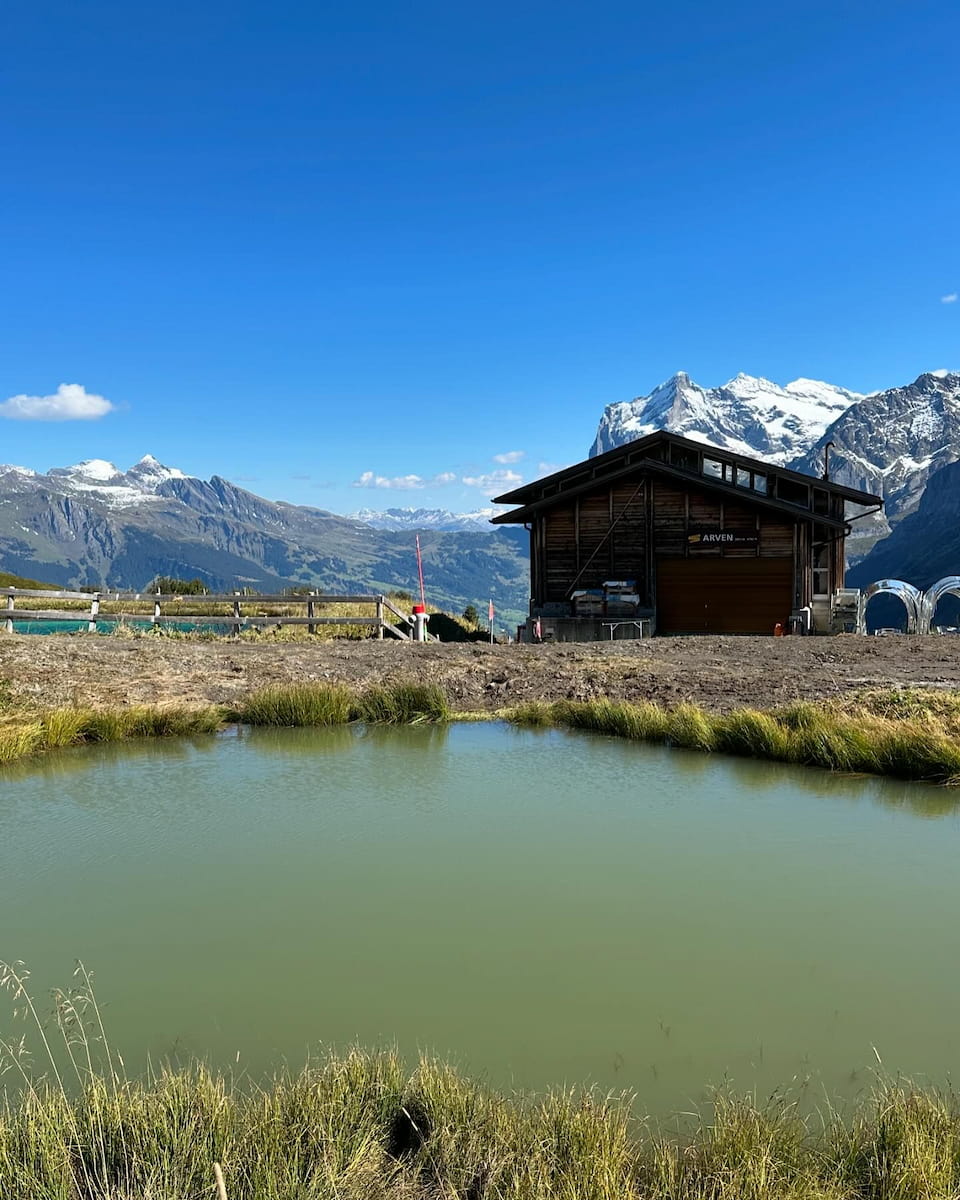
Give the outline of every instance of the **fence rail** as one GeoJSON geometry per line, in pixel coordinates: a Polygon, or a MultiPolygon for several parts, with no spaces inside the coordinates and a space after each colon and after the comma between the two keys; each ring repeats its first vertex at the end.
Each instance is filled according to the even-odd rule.
{"type": "MultiPolygon", "coordinates": [[[[124,592],[118,591],[87,592],[9,587],[0,589],[0,596],[5,597],[5,608],[0,614],[7,632],[14,632],[15,623],[24,621],[87,622],[88,632],[96,632],[99,625],[130,619],[145,622],[153,626],[174,625],[199,627],[225,624],[236,635],[246,628],[305,626],[311,634],[320,626],[367,626],[374,629],[376,638],[383,640],[385,633],[399,640],[414,640],[417,623],[414,617],[405,613],[383,594],[256,594],[232,593],[189,595],[177,593],[124,592]],[[90,608],[74,611],[17,606],[18,600],[47,600],[80,602],[90,608]],[[317,610],[330,605],[374,607],[375,616],[323,615],[317,610]],[[306,614],[244,612],[251,607],[261,609],[265,606],[303,607],[306,614]],[[101,612],[101,603],[113,605],[128,603],[145,606],[141,612],[101,612]],[[228,612],[197,613],[195,609],[212,608],[227,606],[228,612]],[[170,613],[169,605],[183,605],[192,611],[184,613],[170,613]],[[387,620],[386,612],[396,620],[387,620]]],[[[433,635],[425,633],[427,640],[440,640],[433,635]]]]}

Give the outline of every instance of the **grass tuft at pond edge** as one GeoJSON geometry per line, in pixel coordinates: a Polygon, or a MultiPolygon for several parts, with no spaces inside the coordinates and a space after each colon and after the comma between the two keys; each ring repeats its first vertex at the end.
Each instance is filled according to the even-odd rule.
{"type": "Polygon", "coordinates": [[[949,726],[937,725],[936,710],[942,707],[951,721],[955,711],[936,699],[930,710],[917,715],[916,703],[909,704],[907,717],[880,717],[871,709],[859,712],[800,702],[771,712],[740,708],[727,713],[712,713],[688,703],[669,710],[650,703],[632,704],[601,699],[588,701],[558,701],[551,704],[527,703],[505,714],[512,723],[533,728],[561,727],[693,749],[849,772],[864,773],[955,786],[960,785],[960,745],[949,726]]]}
{"type": "Polygon", "coordinates": [[[366,723],[389,724],[410,724],[428,722],[445,722],[451,720],[452,714],[445,692],[438,685],[413,681],[401,681],[384,686],[371,686],[360,693],[355,702],[351,714],[352,718],[366,723]]]}
{"type": "Polygon", "coordinates": [[[214,733],[229,721],[258,726],[297,727],[321,727],[358,722],[396,725],[446,722],[454,717],[445,693],[440,686],[402,679],[388,685],[371,687],[357,693],[344,685],[321,682],[276,685],[257,691],[236,706],[136,706],[128,708],[98,709],[86,707],[63,708],[28,714],[5,714],[0,725],[0,766],[49,750],[94,743],[116,742],[130,738],[184,736],[214,733]]]}
{"type": "Polygon", "coordinates": [[[804,1118],[789,1100],[773,1099],[765,1105],[721,1092],[700,1117],[689,1113],[676,1134],[667,1135],[634,1114],[629,1097],[570,1087],[537,1095],[503,1094],[463,1076],[443,1061],[426,1058],[411,1073],[396,1053],[357,1050],[328,1057],[298,1074],[281,1074],[263,1086],[237,1083],[205,1066],[161,1071],[142,1081],[85,1073],[79,1090],[61,1089],[41,1080],[19,1097],[9,1090],[0,1105],[0,1191],[19,1200],[173,1200],[215,1196],[213,1163],[221,1163],[229,1200],[503,1200],[822,1200],[955,1200],[960,1188],[960,1119],[955,1096],[883,1084],[842,1122],[838,1117],[804,1118]]]}
{"type": "Polygon", "coordinates": [[[349,688],[336,684],[305,682],[307,683],[277,685],[257,691],[241,704],[235,713],[236,719],[243,723],[260,726],[303,727],[338,725],[348,723],[355,698],[349,688]]]}
{"type": "Polygon", "coordinates": [[[138,737],[159,737],[190,736],[215,732],[223,725],[224,711],[216,706],[195,707],[181,706],[138,706],[127,709],[103,710],[88,708],[66,708],[51,710],[27,719],[7,721],[0,725],[0,764],[8,763],[48,750],[99,742],[112,742],[138,737]]]}
{"type": "Polygon", "coordinates": [[[258,691],[241,704],[232,715],[237,720],[245,724],[293,727],[339,725],[354,721],[372,724],[405,724],[448,721],[452,714],[445,693],[437,685],[408,680],[401,680],[387,685],[371,686],[356,694],[344,685],[319,682],[279,685],[258,691]]]}

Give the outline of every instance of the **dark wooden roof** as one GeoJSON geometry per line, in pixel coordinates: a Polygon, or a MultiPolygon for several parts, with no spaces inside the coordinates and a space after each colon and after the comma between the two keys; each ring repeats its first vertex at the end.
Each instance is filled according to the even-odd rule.
{"type": "Polygon", "coordinates": [[[524,523],[537,512],[604,484],[637,474],[650,473],[696,484],[706,490],[736,496],[742,501],[799,517],[815,515],[818,522],[843,528],[844,522],[772,495],[771,480],[782,479],[806,486],[814,485],[846,501],[865,506],[881,506],[883,498],[838,483],[788,469],[663,431],[659,431],[494,498],[494,503],[521,505],[516,509],[493,518],[492,523],[524,523]],[[768,484],[766,494],[704,474],[699,470],[690,470],[667,461],[670,445],[698,454],[698,462],[704,458],[765,475],[768,484]]]}

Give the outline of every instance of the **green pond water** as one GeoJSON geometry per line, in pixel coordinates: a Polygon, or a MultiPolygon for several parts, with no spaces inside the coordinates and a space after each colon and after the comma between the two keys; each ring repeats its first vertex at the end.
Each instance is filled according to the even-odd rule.
{"type": "MultiPolygon", "coordinates": [[[[87,632],[89,627],[89,618],[74,621],[20,620],[14,622],[15,633],[45,635],[87,632]]],[[[156,628],[148,618],[141,619],[133,618],[114,619],[109,617],[98,618],[96,633],[103,635],[112,635],[118,626],[141,632],[146,632],[156,628]]],[[[166,623],[159,628],[163,631],[191,632],[189,633],[208,632],[224,635],[230,633],[233,627],[226,621],[214,621],[200,626],[186,622],[182,623],[176,622],[166,623]]]]}
{"type": "MultiPolygon", "coordinates": [[[[814,1092],[842,1099],[871,1086],[879,1053],[886,1071],[943,1082],[955,1066],[960,969],[960,826],[949,791],[652,748],[585,735],[520,731],[497,725],[458,725],[448,728],[246,731],[193,742],[155,742],[72,751],[0,773],[0,957],[27,960],[37,989],[69,983],[75,957],[93,969],[111,1040],[134,1072],[147,1061],[196,1055],[258,1075],[285,1061],[295,1068],[322,1046],[397,1045],[412,1061],[419,1050],[435,1050],[499,1086],[537,1087],[581,1080],[637,1091],[640,1105],[662,1115],[703,1100],[708,1083],[766,1092],[807,1078],[814,1092]]],[[[6,999],[0,996],[0,1032],[13,1029],[6,999]]]]}

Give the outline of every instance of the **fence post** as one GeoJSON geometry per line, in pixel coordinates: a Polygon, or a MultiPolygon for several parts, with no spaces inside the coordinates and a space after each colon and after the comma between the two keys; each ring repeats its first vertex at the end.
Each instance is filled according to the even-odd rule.
{"type": "Polygon", "coordinates": [[[161,614],[160,592],[158,590],[154,602],[154,613],[150,624],[155,627],[161,614]]]}
{"type": "Polygon", "coordinates": [[[235,598],[233,603],[234,631],[235,635],[239,637],[241,630],[241,606],[239,597],[241,593],[235,592],[235,598]]]}
{"type": "MultiPolygon", "coordinates": [[[[14,611],[15,605],[14,594],[12,592],[8,594],[6,604],[6,610],[8,614],[10,614],[14,611]]],[[[14,631],[13,620],[9,615],[8,616],[5,622],[5,628],[6,632],[11,633],[14,631]]]]}
{"type": "Polygon", "coordinates": [[[88,632],[93,633],[97,632],[97,624],[100,602],[100,593],[96,593],[91,600],[91,607],[90,616],[88,624],[88,632]]]}
{"type": "MultiPolygon", "coordinates": [[[[315,614],[314,601],[312,598],[307,600],[307,615],[308,619],[314,617],[315,614]]],[[[308,634],[316,634],[316,625],[310,624],[308,627],[308,634]]]]}
{"type": "Polygon", "coordinates": [[[384,596],[378,595],[376,599],[376,609],[377,629],[376,636],[378,640],[383,640],[384,636],[384,596]]]}

